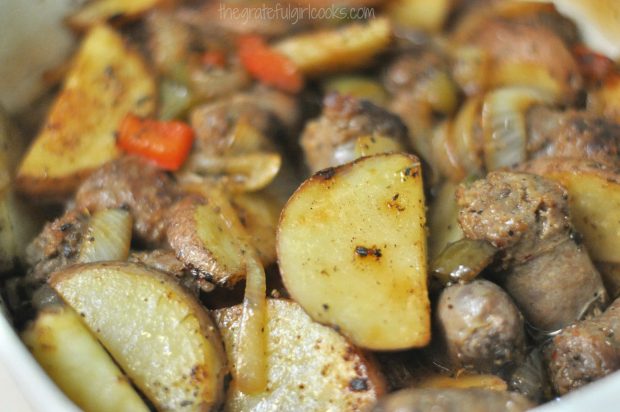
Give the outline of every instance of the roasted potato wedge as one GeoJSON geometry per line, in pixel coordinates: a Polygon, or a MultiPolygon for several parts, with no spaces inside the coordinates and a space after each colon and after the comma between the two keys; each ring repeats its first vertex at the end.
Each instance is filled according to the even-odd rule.
{"type": "Polygon", "coordinates": [[[316,75],[328,72],[342,71],[362,67],[390,44],[392,37],[392,29],[389,21],[385,18],[378,18],[364,23],[356,23],[335,29],[293,36],[287,38],[274,45],[274,48],[294,62],[301,72],[307,75],[316,75]]]}
{"type": "Polygon", "coordinates": [[[51,285],[68,304],[82,316],[84,322],[133,382],[159,410],[190,411],[215,409],[223,397],[224,376],[226,372],[226,361],[220,337],[209,316],[203,307],[168,275],[136,264],[126,263],[96,263],[75,266],[54,274],[49,281],[51,285]]]}
{"type": "Polygon", "coordinates": [[[89,412],[150,411],[110,356],[81,321],[79,315],[67,307],[45,308],[22,335],[22,339],[37,360],[59,387],[82,409],[89,412]]]}
{"type": "Polygon", "coordinates": [[[128,46],[118,33],[106,26],[96,26],[85,37],[76,56],[73,61],[62,90],[56,99],[41,130],[20,164],[17,175],[17,184],[19,189],[31,195],[54,197],[62,197],[73,191],[83,177],[99,166],[120,155],[116,145],[115,133],[122,118],[129,112],[142,116],[150,115],[154,110],[156,93],[154,79],[139,54],[128,46]]]}
{"type": "Polygon", "coordinates": [[[258,253],[262,263],[265,267],[275,262],[277,258],[276,253],[276,234],[279,216],[281,208],[278,202],[266,193],[259,192],[234,195],[231,200],[231,204],[239,217],[239,220],[248,233],[251,241],[258,253]]]}
{"type": "Polygon", "coordinates": [[[67,23],[73,28],[79,30],[85,30],[98,24],[104,23],[110,20],[131,20],[139,16],[163,2],[162,0],[95,0],[88,3],[76,12],[69,16],[67,23]]]}
{"type": "Polygon", "coordinates": [[[197,195],[188,197],[178,202],[170,211],[167,231],[168,241],[178,258],[187,265],[198,270],[205,275],[206,279],[222,286],[230,286],[245,278],[247,271],[242,243],[228,227],[216,206],[203,197],[197,195]]]}
{"type": "MultiPolygon", "coordinates": [[[[235,380],[231,384],[227,396],[226,411],[288,410],[364,410],[374,403],[385,390],[383,379],[378,373],[375,365],[362,352],[334,330],[314,322],[299,305],[292,301],[269,299],[267,303],[267,346],[268,390],[257,394],[244,394],[236,387],[235,380]]],[[[232,368],[237,366],[233,362],[236,358],[235,354],[238,349],[237,337],[242,315],[242,305],[216,310],[215,318],[223,337],[232,368]]]]}
{"type": "Polygon", "coordinates": [[[572,159],[541,158],[523,165],[522,170],[541,175],[559,182],[567,189],[569,196],[569,207],[572,221],[577,231],[581,234],[592,260],[599,262],[614,263],[620,263],[620,207],[620,173],[614,167],[603,165],[586,160],[572,159]]]}
{"type": "Polygon", "coordinates": [[[390,350],[425,346],[430,338],[430,313],[427,286],[426,238],[424,197],[420,162],[415,156],[397,153],[366,157],[345,165],[320,171],[302,184],[286,205],[282,213],[278,231],[277,244],[278,259],[284,283],[291,296],[318,322],[333,326],[359,346],[377,350],[390,350]]]}

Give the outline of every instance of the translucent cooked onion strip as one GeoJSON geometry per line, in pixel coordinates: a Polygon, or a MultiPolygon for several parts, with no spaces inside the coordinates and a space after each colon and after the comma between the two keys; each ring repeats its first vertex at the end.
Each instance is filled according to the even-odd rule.
{"type": "Polygon", "coordinates": [[[490,244],[485,241],[464,238],[447,245],[441,253],[433,261],[431,267],[431,272],[435,278],[439,280],[443,285],[447,285],[458,282],[468,282],[476,278],[491,262],[497,250],[490,244]]]}
{"type": "Polygon", "coordinates": [[[444,121],[434,129],[431,143],[432,145],[432,158],[434,162],[434,166],[438,168],[441,173],[452,181],[457,182],[461,181],[466,175],[465,171],[458,158],[453,140],[453,123],[450,121],[444,121]]]}
{"type": "Polygon", "coordinates": [[[528,108],[536,104],[549,104],[553,102],[552,96],[540,90],[526,87],[509,87],[496,90],[487,94],[484,100],[482,112],[482,120],[484,160],[486,169],[490,171],[506,167],[511,167],[526,160],[527,130],[525,115],[528,108]]]}
{"type": "Polygon", "coordinates": [[[238,337],[238,351],[234,354],[237,358],[235,363],[236,367],[233,373],[237,386],[242,392],[250,394],[264,391],[267,384],[267,366],[265,329],[266,321],[266,276],[257,252],[252,244],[246,231],[226,195],[217,188],[210,188],[204,192],[208,192],[208,200],[220,210],[220,214],[227,226],[237,237],[243,246],[245,252],[247,274],[246,275],[246,286],[243,304],[243,312],[238,337]]]}
{"type": "Polygon", "coordinates": [[[130,247],[132,228],[132,218],[128,211],[121,209],[106,209],[95,212],[89,221],[89,227],[84,240],[81,246],[78,262],[85,263],[105,261],[118,261],[126,260],[128,256],[130,247]]]}
{"type": "Polygon", "coordinates": [[[451,131],[456,151],[460,162],[468,175],[479,175],[482,171],[482,161],[481,157],[482,147],[482,143],[479,132],[480,122],[480,115],[482,104],[482,99],[479,95],[468,99],[461,108],[454,121],[454,125],[451,131]]]}
{"type": "Polygon", "coordinates": [[[192,153],[186,163],[184,170],[179,176],[179,180],[197,183],[203,181],[219,182],[231,192],[241,192],[256,191],[264,188],[271,183],[280,170],[282,161],[279,153],[255,152],[231,156],[218,157],[206,155],[202,153],[192,153]]]}

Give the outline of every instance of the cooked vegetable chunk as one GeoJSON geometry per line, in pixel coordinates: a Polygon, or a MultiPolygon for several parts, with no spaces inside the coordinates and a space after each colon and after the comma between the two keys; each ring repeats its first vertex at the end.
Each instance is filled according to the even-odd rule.
{"type": "Polygon", "coordinates": [[[457,412],[519,412],[528,410],[533,406],[526,398],[516,393],[504,392],[488,389],[409,389],[396,392],[385,397],[374,407],[373,412],[417,412],[428,411],[457,412]]]}
{"type": "Polygon", "coordinates": [[[377,18],[364,23],[355,23],[334,30],[322,31],[294,36],[285,39],[273,46],[278,51],[290,59],[302,73],[311,75],[362,67],[390,44],[392,36],[392,29],[389,21],[384,18],[377,18]]]}
{"type": "Polygon", "coordinates": [[[430,313],[427,289],[426,239],[424,198],[420,163],[415,156],[400,154],[388,154],[368,157],[342,166],[323,170],[304,182],[282,211],[277,241],[278,257],[283,279],[289,293],[316,321],[336,327],[354,342],[362,347],[381,350],[400,349],[425,346],[430,338],[430,313]]]}
{"type": "Polygon", "coordinates": [[[166,274],[129,263],[98,263],[75,266],[54,274],[49,281],[52,286],[70,306],[82,315],[84,322],[133,382],[159,410],[210,410],[217,407],[222,398],[226,363],[220,338],[208,315],[195,299],[166,274]]]}
{"type": "MultiPolygon", "coordinates": [[[[268,374],[267,391],[255,394],[243,394],[237,387],[235,381],[232,382],[227,397],[226,410],[231,411],[287,410],[362,410],[373,404],[384,391],[384,383],[375,366],[363,353],[335,331],[312,321],[299,305],[291,301],[269,299],[267,305],[267,362],[268,374]]],[[[223,337],[232,368],[236,368],[235,354],[238,349],[237,335],[239,330],[242,313],[241,305],[215,311],[215,317],[223,337]]]]}
{"type": "Polygon", "coordinates": [[[178,202],[171,208],[167,232],[168,236],[168,241],[181,261],[198,271],[199,276],[218,284],[231,286],[244,278],[247,270],[242,244],[228,228],[225,221],[221,216],[215,205],[200,196],[190,196],[178,202]]]}
{"type": "Polygon", "coordinates": [[[48,308],[40,313],[34,323],[23,333],[22,338],[33,354],[49,375],[78,406],[87,412],[145,411],[149,410],[122,372],[87,328],[82,323],[79,316],[72,310],[66,307],[48,308]]]}
{"type": "Polygon", "coordinates": [[[155,102],[155,87],[154,80],[140,56],[128,46],[117,32],[105,26],[96,26],[87,34],[72,64],[61,92],[58,96],[41,130],[19,167],[17,178],[18,188],[32,195],[44,195],[58,197],[69,194],[83,177],[102,164],[118,156],[115,134],[120,121],[129,111],[142,117],[153,113],[155,102]]]}

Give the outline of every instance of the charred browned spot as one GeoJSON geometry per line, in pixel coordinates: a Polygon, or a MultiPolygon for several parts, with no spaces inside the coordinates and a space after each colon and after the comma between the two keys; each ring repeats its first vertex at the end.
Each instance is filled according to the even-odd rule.
{"type": "Polygon", "coordinates": [[[369,248],[368,248],[364,246],[356,246],[355,251],[356,255],[360,256],[361,257],[373,256],[377,258],[377,259],[381,257],[382,255],[381,249],[373,247],[369,248]]]}
{"type": "Polygon", "coordinates": [[[360,392],[369,390],[368,380],[365,378],[355,378],[350,381],[349,385],[349,389],[352,391],[356,392],[360,392]]]}
{"type": "Polygon", "coordinates": [[[396,200],[393,197],[392,200],[388,201],[387,204],[387,205],[389,209],[393,209],[399,212],[406,210],[405,206],[404,206],[396,200]]]}
{"type": "Polygon", "coordinates": [[[415,178],[419,175],[419,171],[417,167],[413,166],[414,167],[408,167],[401,171],[400,173],[401,181],[404,182],[408,180],[410,178],[415,178]]]}
{"type": "Polygon", "coordinates": [[[324,169],[317,172],[316,176],[324,180],[328,180],[332,178],[335,174],[335,168],[331,167],[324,169]]]}

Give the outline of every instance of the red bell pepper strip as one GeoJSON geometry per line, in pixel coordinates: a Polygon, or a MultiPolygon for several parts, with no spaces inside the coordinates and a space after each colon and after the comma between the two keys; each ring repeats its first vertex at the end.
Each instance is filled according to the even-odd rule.
{"type": "Polygon", "coordinates": [[[285,56],[269,47],[262,37],[254,35],[243,36],[238,39],[238,53],[241,63],[250,75],[267,85],[272,86],[284,91],[294,93],[298,92],[303,88],[304,80],[302,75],[296,65],[285,56]]]}
{"type": "Polygon", "coordinates": [[[167,170],[178,170],[187,158],[191,149],[194,137],[193,129],[184,122],[176,121],[160,121],[141,118],[129,113],[122,121],[118,132],[117,145],[126,152],[146,158],[152,161],[160,167],[167,170]]]}

